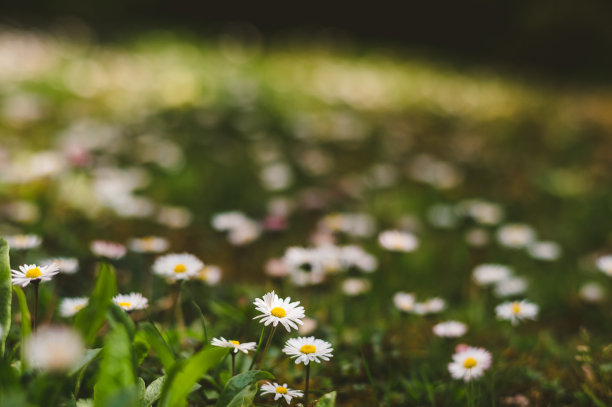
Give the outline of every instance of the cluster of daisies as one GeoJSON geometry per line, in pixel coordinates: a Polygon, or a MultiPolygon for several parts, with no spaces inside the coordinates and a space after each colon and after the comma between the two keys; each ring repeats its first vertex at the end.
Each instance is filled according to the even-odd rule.
{"type": "MultiPolygon", "coordinates": [[[[314,362],[329,361],[332,356],[333,348],[329,342],[311,336],[292,338],[288,339],[281,351],[291,358],[295,358],[295,364],[302,364],[306,366],[305,392],[288,388],[286,383],[282,384],[267,382],[261,386],[262,394],[273,394],[275,402],[283,398],[288,405],[294,397],[304,397],[306,406],[308,399],[309,373],[310,362],[314,362]]],[[[278,326],[282,326],[287,332],[298,329],[299,325],[303,325],[305,317],[304,307],[299,305],[299,301],[292,302],[290,297],[282,299],[273,291],[254,301],[255,308],[260,314],[253,317],[266,327],[271,327],[263,353],[259,361],[259,367],[263,364],[265,354],[278,326]]],[[[211,345],[233,349],[232,358],[232,374],[234,374],[234,356],[240,351],[246,354],[250,351],[255,351],[252,367],[257,361],[257,357],[260,352],[261,342],[259,346],[254,342],[248,342],[242,343],[237,340],[228,340],[223,337],[212,339],[211,345]]]]}

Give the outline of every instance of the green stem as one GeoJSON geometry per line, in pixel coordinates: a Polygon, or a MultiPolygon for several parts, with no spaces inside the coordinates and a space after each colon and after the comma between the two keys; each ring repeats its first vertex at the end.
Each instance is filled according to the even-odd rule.
{"type": "Polygon", "coordinates": [[[35,300],[34,313],[32,323],[32,329],[35,334],[37,330],[38,317],[39,295],[39,288],[40,280],[33,280],[32,283],[34,287],[35,296],[35,300]]]}
{"type": "Polygon", "coordinates": [[[231,358],[232,368],[231,373],[232,371],[232,377],[235,376],[235,358],[236,354],[232,349],[231,354],[231,358]]]}
{"type": "Polygon", "coordinates": [[[264,349],[259,365],[260,369],[263,365],[263,363],[268,350],[277,327],[275,325],[272,330],[269,336],[264,349]]]}
{"type": "Polygon", "coordinates": [[[265,326],[263,326],[262,329],[258,343],[257,348],[257,349],[254,355],[250,367],[249,365],[249,370],[251,370],[253,369],[259,353],[263,339],[265,330],[265,326]]]}
{"type": "Polygon", "coordinates": [[[305,382],[304,401],[304,407],[308,407],[309,403],[308,404],[309,398],[309,387],[310,367],[310,363],[306,365],[306,375],[305,382]]]}

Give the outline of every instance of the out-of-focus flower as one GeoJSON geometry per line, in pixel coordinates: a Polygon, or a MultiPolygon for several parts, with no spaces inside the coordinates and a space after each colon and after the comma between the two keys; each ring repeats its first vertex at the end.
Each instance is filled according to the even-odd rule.
{"type": "Polygon", "coordinates": [[[38,266],[34,264],[29,265],[26,264],[19,266],[19,270],[11,270],[12,282],[15,285],[19,285],[25,288],[29,283],[39,281],[43,282],[50,281],[53,276],[57,274],[59,270],[56,264],[53,264],[45,266],[38,266]]]}
{"type": "Polygon", "coordinates": [[[228,240],[231,244],[239,246],[250,243],[258,238],[262,232],[259,223],[249,218],[241,212],[234,211],[217,214],[213,216],[212,221],[213,228],[219,231],[224,231],[228,232],[228,240]]]}
{"type": "Polygon", "coordinates": [[[366,279],[360,278],[348,278],[342,282],[342,290],[346,295],[351,296],[355,296],[366,293],[370,290],[371,286],[370,282],[366,279]]]}
{"type": "Polygon", "coordinates": [[[79,334],[71,328],[54,326],[43,326],[35,333],[28,338],[24,346],[25,356],[27,363],[34,368],[44,371],[55,372],[64,372],[75,366],[82,359],[84,352],[84,344],[79,334]]]}
{"type": "Polygon", "coordinates": [[[329,361],[332,356],[333,349],[330,343],[320,339],[316,339],[312,336],[310,337],[304,337],[292,338],[287,341],[282,351],[292,358],[296,358],[295,363],[297,364],[302,363],[307,365],[311,362],[321,363],[321,360],[329,361]]]}
{"type": "Polygon", "coordinates": [[[148,299],[144,297],[141,293],[132,292],[128,294],[120,294],[112,298],[112,301],[124,310],[129,312],[129,311],[145,309],[148,307],[148,299]]]}
{"type": "Polygon", "coordinates": [[[427,300],[421,303],[417,302],[414,306],[413,312],[418,315],[424,315],[438,313],[442,311],[446,308],[446,302],[440,298],[436,297],[427,300]]]}
{"type": "Polygon", "coordinates": [[[22,223],[32,223],[38,220],[40,216],[40,212],[38,206],[31,202],[26,200],[22,200],[18,201],[15,201],[3,206],[2,211],[7,217],[14,221],[22,223]]]}
{"type": "Polygon", "coordinates": [[[192,222],[193,216],[191,212],[187,208],[176,206],[163,206],[159,208],[156,217],[157,221],[162,224],[171,228],[178,229],[184,228],[188,226],[192,222]]]}
{"type": "Polygon", "coordinates": [[[40,236],[32,234],[25,235],[18,235],[6,236],[5,238],[10,248],[16,250],[26,250],[39,247],[42,243],[42,239],[40,236]]]}
{"type": "Polygon", "coordinates": [[[152,266],[153,272],[172,281],[189,279],[197,277],[204,266],[204,263],[194,255],[187,253],[178,254],[172,253],[157,258],[152,266]]]}
{"type": "Polygon", "coordinates": [[[198,279],[204,282],[208,285],[212,286],[218,284],[222,276],[222,272],[221,268],[215,265],[205,265],[200,271],[197,279],[198,279]]]}
{"type": "Polygon", "coordinates": [[[70,274],[74,274],[78,271],[79,263],[77,258],[60,257],[56,258],[53,258],[40,262],[44,265],[56,264],[58,266],[60,273],[70,274]]]}
{"type": "Polygon", "coordinates": [[[492,358],[490,353],[483,348],[471,347],[467,347],[467,348],[453,355],[453,361],[447,366],[452,377],[456,379],[461,379],[467,382],[471,380],[476,379],[483,375],[486,370],[491,366],[492,358]]]}
{"type": "Polygon", "coordinates": [[[254,302],[257,311],[262,313],[252,319],[260,319],[260,322],[267,326],[271,324],[275,327],[280,322],[289,333],[293,329],[298,329],[298,323],[300,326],[303,322],[300,320],[305,317],[304,311],[304,307],[299,306],[300,301],[292,302],[290,297],[282,299],[273,291],[266,294],[261,298],[257,298],[254,302]]]}
{"type": "Polygon", "coordinates": [[[370,273],[375,271],[378,265],[378,262],[376,258],[363,250],[360,246],[354,245],[349,245],[340,247],[340,260],[344,268],[348,269],[351,268],[356,268],[363,272],[370,273]]]}
{"type": "Polygon", "coordinates": [[[161,237],[151,236],[140,238],[134,238],[129,240],[128,245],[131,250],[135,252],[144,253],[159,253],[163,252],[167,250],[169,246],[167,239],[161,237]]]}
{"type": "Polygon", "coordinates": [[[391,251],[412,252],[419,246],[419,242],[416,236],[410,233],[396,230],[388,230],[380,233],[378,239],[379,243],[383,248],[391,251]]]}
{"type": "Polygon", "coordinates": [[[484,229],[480,228],[472,228],[467,230],[465,234],[465,239],[468,245],[475,247],[483,247],[488,244],[490,239],[489,232],[484,229]]]}
{"type": "Polygon", "coordinates": [[[402,292],[398,292],[393,296],[393,300],[394,304],[400,311],[407,312],[412,312],[416,303],[415,294],[402,292]]]}
{"type": "Polygon", "coordinates": [[[459,211],[472,218],[478,223],[484,225],[496,225],[503,219],[504,215],[503,208],[498,204],[483,200],[478,199],[469,200],[460,202],[457,207],[459,211]]]}
{"type": "Polygon", "coordinates": [[[442,229],[447,229],[454,228],[458,223],[458,219],[454,207],[450,205],[444,204],[435,204],[428,209],[426,215],[428,220],[434,227],[442,229]]]}
{"type": "Polygon", "coordinates": [[[439,189],[448,189],[460,185],[463,180],[463,175],[457,167],[450,163],[443,161],[431,156],[423,154],[419,156],[413,161],[408,169],[409,175],[415,180],[429,184],[439,189]]]}
{"type": "Polygon", "coordinates": [[[605,291],[603,287],[599,283],[593,282],[586,283],[580,288],[579,293],[580,298],[584,301],[592,303],[598,303],[603,301],[605,297],[605,291]]]}
{"type": "Polygon", "coordinates": [[[520,320],[527,319],[535,320],[537,316],[539,309],[537,305],[526,300],[521,301],[515,301],[502,303],[495,308],[498,319],[509,320],[511,321],[512,325],[517,325],[520,320]]]}
{"type": "Polygon", "coordinates": [[[91,243],[90,248],[93,254],[99,257],[104,257],[110,259],[120,259],[126,254],[127,250],[125,246],[119,243],[101,240],[97,240],[92,242],[91,243]]]}
{"type": "Polygon", "coordinates": [[[442,337],[451,337],[453,338],[463,336],[467,331],[467,325],[461,322],[455,321],[446,321],[434,325],[432,329],[435,335],[442,337]]]}
{"type": "Polygon", "coordinates": [[[233,349],[233,352],[236,353],[240,351],[246,354],[250,351],[254,351],[256,347],[256,342],[251,342],[241,343],[236,340],[227,340],[222,337],[220,338],[213,338],[211,342],[213,346],[228,348],[233,349]]]}
{"type": "Polygon", "coordinates": [[[60,305],[60,316],[67,318],[73,316],[77,313],[82,309],[88,305],[89,298],[85,297],[77,297],[75,298],[64,298],[60,305]]]}
{"type": "Polygon", "coordinates": [[[561,247],[556,242],[546,241],[540,242],[535,242],[531,244],[528,248],[529,253],[533,258],[544,261],[553,261],[558,259],[561,255],[561,247]]]}
{"type": "Polygon", "coordinates": [[[303,391],[295,390],[288,388],[286,382],[282,386],[275,382],[274,383],[266,382],[261,385],[262,395],[269,394],[274,394],[274,400],[276,401],[284,397],[285,402],[289,405],[293,397],[303,397],[303,391]]]}
{"type": "Polygon", "coordinates": [[[293,283],[299,286],[318,284],[325,280],[325,271],[322,263],[314,250],[300,247],[291,247],[286,250],[282,260],[289,271],[293,283]]]}
{"type": "Polygon", "coordinates": [[[497,239],[500,244],[506,247],[513,248],[524,248],[533,243],[536,238],[536,233],[529,225],[516,223],[517,224],[507,224],[498,229],[497,234],[497,239]]]}
{"type": "Polygon", "coordinates": [[[512,269],[506,265],[498,264],[481,264],[473,270],[472,276],[477,285],[482,286],[486,286],[500,282],[507,279],[511,277],[512,273],[512,269]]]}
{"type": "Polygon", "coordinates": [[[370,215],[365,213],[334,213],[325,216],[320,223],[320,227],[326,230],[345,233],[350,236],[359,237],[369,237],[373,235],[376,226],[374,218],[370,215]]]}
{"type": "Polygon", "coordinates": [[[605,255],[598,257],[596,260],[596,264],[597,268],[606,274],[610,276],[612,276],[612,255],[605,255]]]}
{"type": "Polygon", "coordinates": [[[277,162],[266,165],[261,171],[259,175],[264,188],[271,191],[277,191],[285,189],[289,187],[293,180],[293,174],[289,165],[281,162],[277,162]]]}
{"type": "Polygon", "coordinates": [[[289,275],[289,270],[284,261],[280,259],[271,259],[266,262],[264,267],[264,271],[268,276],[277,278],[281,278],[289,275]]]}
{"type": "Polygon", "coordinates": [[[306,317],[302,319],[303,324],[299,326],[298,331],[299,335],[307,335],[314,331],[317,328],[318,324],[316,320],[311,318],[306,317]]]}
{"type": "Polygon", "coordinates": [[[494,292],[496,296],[501,297],[507,297],[522,294],[527,290],[528,286],[527,280],[522,277],[510,277],[500,281],[495,284],[494,292]]]}

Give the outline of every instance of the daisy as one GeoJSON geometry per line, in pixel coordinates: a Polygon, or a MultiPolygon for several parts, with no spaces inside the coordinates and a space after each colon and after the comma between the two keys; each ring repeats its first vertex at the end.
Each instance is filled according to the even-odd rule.
{"type": "Polygon", "coordinates": [[[517,325],[520,320],[527,319],[535,320],[538,314],[539,308],[536,304],[528,302],[526,299],[521,301],[506,302],[497,306],[495,309],[498,319],[510,320],[513,325],[517,325]]]}
{"type": "Polygon", "coordinates": [[[399,292],[394,295],[393,300],[394,304],[400,311],[407,312],[411,312],[414,308],[416,301],[414,294],[402,292],[399,292]]]}
{"type": "Polygon", "coordinates": [[[195,256],[188,253],[176,254],[168,254],[157,258],[152,267],[154,273],[172,280],[183,280],[197,277],[204,266],[203,262],[195,256]]]}
{"type": "Polygon", "coordinates": [[[496,283],[494,290],[495,295],[499,297],[508,297],[518,295],[524,293],[528,287],[528,284],[526,279],[522,277],[511,277],[496,283]]]}
{"type": "Polygon", "coordinates": [[[25,287],[31,282],[43,282],[50,281],[52,276],[53,276],[59,272],[59,268],[56,264],[52,264],[45,266],[38,266],[34,264],[29,265],[26,264],[19,266],[19,270],[11,270],[13,284],[25,287]]]}
{"type": "Polygon", "coordinates": [[[310,337],[304,337],[292,338],[287,341],[282,351],[292,358],[296,358],[295,363],[297,364],[302,363],[307,366],[312,361],[319,363],[323,360],[328,362],[332,356],[333,349],[330,343],[319,339],[315,339],[313,335],[310,337]]]}
{"type": "Polygon", "coordinates": [[[74,298],[64,298],[60,305],[60,316],[67,318],[73,316],[86,306],[87,306],[90,298],[84,297],[78,297],[74,298]]]}
{"type": "Polygon", "coordinates": [[[612,276],[612,255],[604,255],[597,258],[596,263],[597,268],[606,274],[610,276],[612,276]]]}
{"type": "Polygon", "coordinates": [[[291,302],[291,298],[280,299],[279,297],[273,290],[262,297],[264,298],[257,298],[254,302],[256,309],[262,313],[252,319],[260,319],[260,322],[267,326],[271,324],[275,327],[280,322],[289,333],[292,329],[298,329],[298,324],[302,324],[301,319],[305,317],[303,306],[297,306],[301,303],[299,301],[291,302]]]}
{"type": "Polygon", "coordinates": [[[513,248],[524,248],[530,245],[536,238],[535,231],[528,225],[515,223],[517,224],[507,224],[498,229],[497,234],[497,238],[500,244],[506,247],[513,248]]]}
{"type": "Polygon", "coordinates": [[[595,282],[588,282],[581,287],[579,291],[579,297],[584,301],[592,303],[597,303],[603,301],[605,297],[605,292],[602,286],[595,282]]]}
{"type": "Polygon", "coordinates": [[[543,241],[541,242],[536,242],[531,244],[528,249],[530,256],[536,259],[544,261],[553,261],[558,259],[561,255],[561,247],[556,242],[548,241],[543,241]]]}
{"type": "Polygon", "coordinates": [[[139,293],[133,292],[129,294],[120,294],[112,298],[113,302],[124,310],[129,312],[129,311],[145,309],[148,307],[148,299],[139,293]]]}
{"type": "Polygon", "coordinates": [[[6,240],[10,248],[16,250],[25,250],[35,248],[40,246],[42,242],[42,238],[40,236],[32,234],[24,234],[22,235],[18,235],[6,236],[6,240]]]}
{"type": "Polygon", "coordinates": [[[379,243],[383,248],[391,251],[412,252],[419,246],[419,242],[416,236],[410,233],[397,230],[388,230],[380,233],[378,239],[379,243]]]}
{"type": "Polygon", "coordinates": [[[93,254],[99,257],[103,257],[111,259],[119,259],[123,257],[126,253],[126,247],[121,244],[108,241],[101,240],[97,240],[90,243],[90,248],[93,254]]]}
{"type": "Polygon", "coordinates": [[[467,382],[473,379],[476,379],[484,374],[484,371],[490,367],[492,360],[491,354],[483,348],[473,347],[467,347],[466,349],[458,352],[453,355],[453,362],[449,363],[448,368],[452,377],[456,379],[462,379],[467,382]]]}
{"type": "Polygon", "coordinates": [[[370,273],[375,271],[378,265],[377,259],[373,256],[365,251],[360,247],[356,245],[348,245],[340,248],[340,260],[345,269],[356,268],[363,272],[370,273]]]}
{"type": "Polygon", "coordinates": [[[220,338],[213,338],[211,342],[213,346],[228,348],[232,348],[234,353],[240,351],[248,355],[248,351],[254,351],[256,347],[256,342],[251,342],[241,343],[235,340],[227,340],[222,337],[220,338]]]}
{"type": "Polygon", "coordinates": [[[361,294],[365,293],[369,291],[371,287],[369,280],[361,278],[348,278],[342,282],[342,292],[348,296],[357,296],[361,294]]]}
{"type": "Polygon", "coordinates": [[[78,259],[74,258],[61,257],[57,258],[53,258],[43,261],[43,265],[49,265],[54,263],[58,266],[60,273],[69,274],[73,274],[77,272],[79,264],[78,259]]]}
{"type": "Polygon", "coordinates": [[[497,283],[501,281],[505,280],[511,277],[512,272],[512,268],[505,265],[499,264],[481,264],[474,269],[472,275],[473,279],[477,285],[482,286],[486,286],[497,283]]]}
{"type": "Polygon", "coordinates": [[[290,404],[293,397],[303,397],[303,391],[295,390],[288,388],[286,382],[282,386],[275,382],[274,383],[266,382],[261,385],[262,395],[267,394],[274,394],[274,400],[277,401],[283,397],[287,404],[290,404]]]}
{"type": "Polygon", "coordinates": [[[34,368],[44,371],[59,372],[64,372],[69,370],[75,366],[82,359],[84,352],[84,344],[79,334],[71,328],[64,327],[44,326],[26,340],[24,348],[24,353],[27,363],[34,368]]]}
{"type": "Polygon", "coordinates": [[[149,236],[148,237],[138,238],[134,238],[129,240],[128,245],[131,250],[135,252],[142,253],[159,253],[163,252],[167,250],[169,246],[168,240],[161,237],[149,236]]]}
{"type": "Polygon", "coordinates": [[[441,298],[436,297],[426,300],[425,302],[419,303],[414,304],[414,313],[420,315],[424,315],[437,313],[443,311],[446,307],[446,302],[441,298]]]}
{"type": "Polygon", "coordinates": [[[220,267],[213,265],[205,265],[200,271],[197,278],[198,279],[204,282],[208,285],[212,286],[217,284],[221,280],[222,274],[220,267]]]}
{"type": "Polygon", "coordinates": [[[461,322],[455,321],[445,321],[437,324],[433,326],[433,330],[434,334],[440,337],[444,337],[453,338],[463,336],[467,331],[467,325],[461,322]]]}

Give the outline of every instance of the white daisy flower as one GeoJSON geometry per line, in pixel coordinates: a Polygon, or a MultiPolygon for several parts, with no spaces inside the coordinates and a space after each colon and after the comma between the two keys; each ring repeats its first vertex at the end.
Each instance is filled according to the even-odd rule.
{"type": "Polygon", "coordinates": [[[499,264],[481,264],[473,270],[472,276],[477,285],[482,286],[486,286],[500,282],[507,279],[511,277],[512,273],[512,268],[505,265],[499,264]]]}
{"type": "Polygon", "coordinates": [[[446,321],[434,325],[432,329],[435,335],[442,337],[456,338],[465,335],[468,329],[467,325],[461,322],[455,321],[446,321]]]}
{"type": "Polygon", "coordinates": [[[524,248],[530,245],[536,238],[536,233],[529,225],[516,223],[517,224],[507,224],[498,229],[497,234],[497,238],[500,244],[506,247],[513,248],[524,248]]]}
{"type": "Polygon", "coordinates": [[[37,280],[43,282],[50,281],[52,277],[59,272],[58,266],[55,264],[44,266],[38,266],[34,264],[29,265],[26,264],[19,266],[19,270],[11,270],[12,278],[12,283],[15,285],[19,285],[25,288],[29,283],[37,280]]]}
{"type": "Polygon", "coordinates": [[[605,297],[605,291],[603,287],[599,283],[593,282],[586,283],[580,288],[579,293],[580,298],[584,301],[592,303],[597,303],[603,301],[605,297]]]}
{"type": "Polygon", "coordinates": [[[276,401],[283,397],[287,404],[290,404],[293,397],[303,397],[303,391],[295,390],[288,388],[286,383],[282,385],[282,386],[275,382],[274,383],[266,382],[261,385],[262,395],[269,394],[274,394],[274,400],[276,401]]]}
{"type": "Polygon", "coordinates": [[[79,265],[78,259],[75,258],[60,257],[56,258],[53,258],[42,261],[42,265],[49,265],[54,263],[58,266],[60,273],[69,274],[73,274],[77,272],[79,265]]]}
{"type": "Polygon", "coordinates": [[[548,241],[542,241],[533,243],[528,247],[528,251],[531,257],[539,260],[546,261],[553,261],[558,259],[561,255],[561,247],[556,242],[548,241]]]}
{"type": "Polygon", "coordinates": [[[256,347],[256,342],[252,342],[242,343],[236,340],[227,340],[222,337],[220,338],[213,338],[211,342],[213,346],[228,348],[232,348],[234,353],[240,351],[248,355],[248,351],[254,351],[256,347]]]}
{"type": "Polygon", "coordinates": [[[477,223],[485,225],[494,225],[499,223],[502,219],[504,215],[503,209],[499,204],[479,199],[469,200],[460,202],[457,209],[466,215],[474,219],[477,223]]]}
{"type": "Polygon", "coordinates": [[[306,317],[302,320],[303,324],[298,328],[298,334],[303,335],[307,335],[311,333],[317,328],[318,324],[317,320],[310,318],[306,317]]]}
{"type": "Polygon", "coordinates": [[[348,278],[342,282],[342,292],[348,296],[355,296],[366,293],[370,290],[371,286],[369,280],[361,278],[348,278]]]}
{"type": "Polygon", "coordinates": [[[424,315],[438,313],[442,311],[446,308],[446,302],[441,298],[436,297],[427,300],[424,302],[415,304],[413,312],[419,315],[424,315]]]}
{"type": "Polygon", "coordinates": [[[332,353],[333,349],[330,343],[320,339],[316,339],[312,336],[310,337],[304,337],[292,338],[287,341],[282,351],[292,358],[296,358],[295,363],[297,364],[302,363],[307,365],[311,362],[316,362],[320,364],[321,360],[328,361],[333,357],[332,353]]]}
{"type": "Polygon", "coordinates": [[[293,283],[299,286],[315,285],[324,281],[326,276],[324,266],[320,257],[315,250],[301,247],[291,247],[286,250],[282,260],[286,266],[293,283]]]}
{"type": "Polygon", "coordinates": [[[289,333],[292,329],[298,329],[298,324],[302,324],[301,319],[305,317],[304,311],[304,307],[298,306],[300,301],[290,302],[290,297],[281,300],[273,290],[262,297],[264,298],[257,298],[254,302],[256,309],[262,313],[252,319],[260,319],[260,322],[267,326],[271,324],[275,327],[280,322],[289,333]]]}
{"type": "Polygon", "coordinates": [[[507,297],[522,294],[527,290],[528,286],[527,280],[522,277],[511,277],[496,283],[494,290],[495,295],[499,297],[507,297]]]}
{"type": "Polygon", "coordinates": [[[219,213],[214,215],[211,222],[214,229],[218,231],[228,231],[240,227],[243,222],[249,218],[243,213],[238,211],[230,211],[228,212],[219,213]]]}
{"type": "Polygon", "coordinates": [[[212,286],[218,284],[221,279],[222,275],[221,268],[215,265],[205,265],[200,271],[197,278],[198,279],[204,282],[208,285],[212,286]]]}
{"type": "Polygon", "coordinates": [[[399,292],[394,295],[393,300],[395,306],[401,311],[405,312],[409,312],[413,311],[416,301],[414,294],[402,292],[399,292]]]}
{"type": "Polygon", "coordinates": [[[44,371],[59,372],[64,372],[74,367],[82,358],[84,354],[84,345],[80,336],[75,330],[65,327],[43,326],[35,333],[30,336],[26,341],[24,348],[25,357],[28,364],[34,368],[44,371]]]}
{"type": "Polygon", "coordinates": [[[60,315],[65,318],[72,317],[82,309],[88,305],[89,298],[85,297],[78,297],[74,298],[64,298],[60,305],[60,315]]]}
{"type": "Polygon", "coordinates": [[[131,250],[135,252],[142,253],[161,253],[166,251],[169,247],[169,243],[167,239],[161,237],[151,236],[140,238],[134,238],[129,240],[128,245],[131,250]]]}
{"type": "Polygon", "coordinates": [[[120,294],[112,298],[113,302],[126,311],[129,311],[145,309],[148,307],[148,299],[144,297],[141,293],[133,292],[129,294],[120,294]]]}
{"type": "Polygon", "coordinates": [[[417,249],[419,245],[419,241],[417,237],[410,233],[397,230],[388,230],[380,233],[378,237],[379,244],[385,249],[392,251],[411,252],[417,249]]]}
{"type": "Polygon", "coordinates": [[[120,259],[125,255],[127,250],[125,246],[121,244],[113,242],[101,240],[98,240],[91,242],[90,248],[93,254],[99,257],[104,257],[110,259],[120,259]]]}
{"type": "Polygon", "coordinates": [[[606,274],[610,276],[612,276],[612,255],[604,255],[597,258],[596,263],[597,268],[606,274]]]}
{"type": "Polygon", "coordinates": [[[528,302],[526,299],[521,301],[516,301],[506,302],[498,305],[495,309],[498,319],[510,320],[513,325],[517,325],[520,320],[527,319],[535,320],[538,314],[539,308],[536,304],[528,302]]]}
{"type": "Polygon", "coordinates": [[[26,250],[38,247],[42,244],[42,239],[40,236],[33,234],[24,234],[22,235],[18,235],[6,236],[5,238],[10,248],[16,250],[26,250]]]}
{"type": "Polygon", "coordinates": [[[462,379],[467,382],[473,379],[476,379],[483,375],[486,370],[491,366],[492,358],[490,353],[483,348],[471,347],[466,347],[468,348],[453,355],[453,362],[449,363],[448,368],[452,377],[456,379],[462,379]]]}
{"type": "Polygon", "coordinates": [[[180,254],[168,254],[157,258],[152,267],[154,273],[172,280],[183,280],[197,277],[204,266],[203,262],[193,255],[188,253],[184,253],[180,254]]]}
{"type": "Polygon", "coordinates": [[[465,234],[465,240],[468,245],[475,247],[483,247],[488,244],[490,239],[488,231],[484,229],[480,228],[472,228],[467,230],[465,234]]]}
{"type": "Polygon", "coordinates": [[[342,263],[344,268],[348,269],[353,267],[367,273],[374,272],[378,265],[377,259],[357,245],[348,245],[340,248],[340,260],[342,263]]]}

